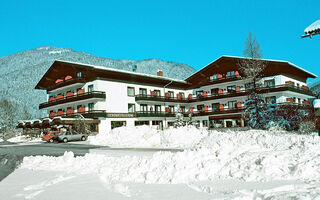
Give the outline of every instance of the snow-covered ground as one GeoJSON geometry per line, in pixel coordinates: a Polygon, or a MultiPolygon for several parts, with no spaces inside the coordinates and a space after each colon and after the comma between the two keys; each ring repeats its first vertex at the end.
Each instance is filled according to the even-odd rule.
{"type": "Polygon", "coordinates": [[[110,133],[91,137],[89,142],[93,144],[141,148],[149,147],[156,148],[185,148],[182,152],[156,151],[150,155],[144,150],[140,152],[132,151],[125,155],[115,155],[108,152],[104,154],[89,153],[82,157],[74,157],[73,152],[66,152],[62,157],[51,157],[45,156],[25,157],[19,169],[0,183],[0,200],[5,197],[13,199],[84,199],[91,195],[95,199],[204,199],[320,199],[320,137],[313,135],[300,135],[281,132],[255,131],[209,131],[190,128],[173,129],[164,131],[159,131],[143,127],[136,128],[121,128],[110,133]],[[60,191],[53,197],[48,198],[48,194],[55,195],[54,191],[60,191]],[[18,182],[19,179],[27,181],[18,182]]]}
{"type": "Polygon", "coordinates": [[[148,126],[138,126],[136,127],[123,127],[115,129],[107,133],[101,134],[96,135],[98,136],[91,137],[90,136],[88,140],[90,144],[106,146],[115,147],[120,147],[143,148],[189,148],[193,147],[200,142],[200,140],[208,135],[208,131],[205,129],[198,129],[194,127],[186,127],[174,129],[167,129],[163,131],[152,128],[148,126]]]}
{"type": "Polygon", "coordinates": [[[42,142],[42,138],[34,138],[24,135],[20,135],[22,136],[16,136],[9,139],[7,141],[14,143],[35,143],[42,142]]]}

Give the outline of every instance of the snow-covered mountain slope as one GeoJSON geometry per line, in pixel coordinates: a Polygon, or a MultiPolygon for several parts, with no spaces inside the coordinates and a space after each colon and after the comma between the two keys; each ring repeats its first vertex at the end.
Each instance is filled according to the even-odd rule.
{"type": "Polygon", "coordinates": [[[98,65],[108,67],[126,70],[131,70],[133,64],[137,66],[137,72],[151,74],[155,75],[158,69],[162,70],[164,72],[164,76],[179,79],[184,79],[196,71],[193,68],[185,64],[181,64],[172,62],[168,62],[157,59],[149,59],[137,61],[131,60],[116,60],[107,58],[99,57],[83,52],[76,51],[69,48],[47,47],[40,47],[35,49],[20,52],[0,58],[0,100],[5,98],[15,103],[18,109],[17,114],[17,119],[23,118],[25,109],[34,117],[41,117],[45,115],[45,113],[38,110],[38,105],[46,100],[45,91],[35,90],[34,87],[43,75],[55,60],[63,60],[77,62],[94,65],[98,65]]]}

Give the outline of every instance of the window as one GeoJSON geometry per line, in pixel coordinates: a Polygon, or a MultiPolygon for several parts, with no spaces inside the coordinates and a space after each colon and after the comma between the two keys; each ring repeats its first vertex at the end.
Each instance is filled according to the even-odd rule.
{"type": "Polygon", "coordinates": [[[212,109],[213,111],[217,111],[220,110],[220,104],[218,103],[213,103],[212,105],[212,109]]]}
{"type": "Polygon", "coordinates": [[[141,95],[146,96],[147,94],[147,89],[143,88],[140,88],[139,91],[139,95],[141,95]]]}
{"type": "Polygon", "coordinates": [[[161,105],[155,105],[155,112],[161,112],[161,105]]]}
{"type": "Polygon", "coordinates": [[[270,79],[272,80],[265,80],[264,82],[264,86],[267,87],[274,87],[275,85],[275,79],[270,79]]]}
{"type": "Polygon", "coordinates": [[[229,93],[236,92],[236,85],[231,85],[233,86],[227,86],[227,90],[229,93]]]}
{"type": "Polygon", "coordinates": [[[208,120],[204,120],[202,121],[203,127],[208,127],[208,120]]]}
{"type": "Polygon", "coordinates": [[[185,113],[185,106],[180,106],[181,112],[184,113],[185,113]]]}
{"type": "Polygon", "coordinates": [[[141,104],[140,107],[140,111],[143,112],[147,112],[147,104],[141,104]]]}
{"type": "Polygon", "coordinates": [[[276,96],[271,96],[273,97],[266,97],[265,99],[266,103],[276,103],[276,96]]]}
{"type": "Polygon", "coordinates": [[[174,110],[174,106],[169,106],[169,109],[171,113],[172,113],[176,112],[174,110]]]}
{"type": "Polygon", "coordinates": [[[135,111],[135,104],[128,104],[128,113],[134,113],[135,111]]]}
{"type": "Polygon", "coordinates": [[[184,97],[185,99],[185,94],[183,92],[179,92],[179,93],[183,99],[184,97]]]}
{"type": "Polygon", "coordinates": [[[119,127],[126,126],[126,121],[111,121],[111,129],[113,129],[119,127]]]}
{"type": "Polygon", "coordinates": [[[215,75],[210,76],[210,80],[217,80],[218,78],[218,74],[213,74],[215,75]]]}
{"type": "Polygon", "coordinates": [[[94,110],[94,103],[89,103],[88,106],[88,110],[90,111],[94,110]]]}
{"type": "Polygon", "coordinates": [[[203,91],[202,90],[200,91],[196,91],[196,95],[197,97],[202,96],[203,96],[203,91]]]}
{"type": "Polygon", "coordinates": [[[169,96],[170,98],[174,98],[174,92],[172,91],[168,91],[169,96]]]}
{"type": "Polygon", "coordinates": [[[130,96],[135,96],[135,88],[133,87],[127,87],[127,95],[130,96]]]}
{"type": "Polygon", "coordinates": [[[135,126],[148,125],[149,125],[149,121],[135,121],[135,126]]]}
{"type": "Polygon", "coordinates": [[[227,77],[234,77],[235,75],[235,71],[229,71],[231,72],[227,72],[227,77]]]}
{"type": "Polygon", "coordinates": [[[246,90],[254,88],[253,87],[253,83],[247,83],[246,82],[245,87],[246,90]]]}
{"type": "Polygon", "coordinates": [[[161,96],[160,90],[154,90],[155,96],[161,96]]]}
{"type": "Polygon", "coordinates": [[[228,107],[229,109],[236,108],[236,105],[237,101],[228,101],[228,107]]]}
{"type": "Polygon", "coordinates": [[[94,90],[94,86],[92,85],[88,85],[88,92],[92,92],[94,90]]]}
{"type": "Polygon", "coordinates": [[[80,78],[82,77],[82,72],[77,72],[77,77],[80,78]]]}
{"type": "Polygon", "coordinates": [[[197,105],[197,110],[200,111],[204,111],[204,104],[200,105],[197,105]]]}
{"type": "Polygon", "coordinates": [[[211,95],[218,95],[219,88],[214,88],[212,89],[211,90],[211,95]]]}
{"type": "Polygon", "coordinates": [[[162,125],[162,121],[152,121],[152,125],[160,125],[161,126],[162,125]]]}

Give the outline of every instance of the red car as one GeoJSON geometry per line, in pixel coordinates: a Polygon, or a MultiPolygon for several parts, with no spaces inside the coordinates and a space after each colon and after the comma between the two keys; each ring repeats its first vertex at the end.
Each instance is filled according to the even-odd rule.
{"type": "Polygon", "coordinates": [[[45,141],[52,143],[56,140],[57,140],[58,136],[60,133],[60,131],[58,130],[54,131],[50,131],[49,134],[45,135],[44,135],[42,139],[45,141]]]}

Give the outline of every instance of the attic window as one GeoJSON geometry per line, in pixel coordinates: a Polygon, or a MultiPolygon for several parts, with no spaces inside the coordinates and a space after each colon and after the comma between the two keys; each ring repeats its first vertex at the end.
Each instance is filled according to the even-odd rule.
{"type": "Polygon", "coordinates": [[[81,78],[82,76],[82,72],[78,72],[77,75],[78,78],[81,78]]]}

